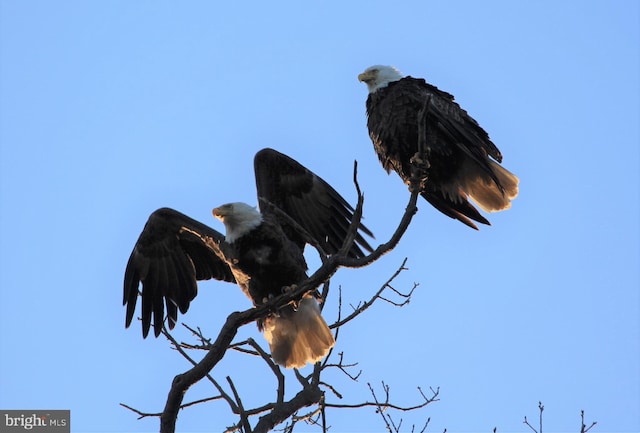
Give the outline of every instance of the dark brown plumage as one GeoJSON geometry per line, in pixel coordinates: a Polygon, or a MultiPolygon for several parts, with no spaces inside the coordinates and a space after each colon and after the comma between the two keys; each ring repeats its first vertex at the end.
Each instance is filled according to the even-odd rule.
{"type": "Polygon", "coordinates": [[[402,76],[397,69],[387,66],[372,66],[359,75],[359,80],[366,83],[370,92],[366,102],[369,134],[381,163],[387,172],[393,170],[398,173],[405,183],[409,183],[411,175],[411,159],[418,151],[418,113],[429,100],[426,134],[427,152],[427,181],[420,194],[439,211],[476,229],[478,228],[471,220],[485,224],[490,224],[467,199],[471,197],[486,213],[507,209],[518,193],[518,178],[500,165],[502,155],[483,128],[456,103],[453,96],[429,84],[423,79],[402,76]]]}

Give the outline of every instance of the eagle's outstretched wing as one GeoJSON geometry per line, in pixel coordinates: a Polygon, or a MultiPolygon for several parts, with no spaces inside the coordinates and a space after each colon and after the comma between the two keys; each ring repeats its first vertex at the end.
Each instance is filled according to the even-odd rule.
{"type": "Polygon", "coordinates": [[[142,324],[143,336],[147,337],[152,321],[156,338],[160,334],[164,318],[164,306],[166,305],[169,328],[173,328],[177,319],[177,310],[184,314],[197,293],[197,281],[213,278],[230,282],[235,282],[231,269],[215,252],[215,246],[224,240],[224,236],[215,230],[173,209],[161,208],[151,214],[135,245],[127,264],[124,281],[123,305],[127,305],[126,320],[126,328],[130,325],[135,311],[140,283],[142,283],[142,324]]]}
{"type": "MultiPolygon", "coordinates": [[[[291,158],[272,149],[266,148],[257,153],[254,160],[254,165],[259,205],[262,212],[270,212],[268,204],[275,205],[309,233],[320,245],[327,254],[335,254],[340,248],[345,238],[353,216],[354,208],[333,188],[321,178],[291,158]]],[[[373,250],[362,234],[373,237],[372,231],[360,223],[355,240],[348,255],[355,258],[364,256],[363,249],[370,252],[373,250]]],[[[288,236],[302,248],[305,242],[297,231],[283,222],[283,226],[288,236]]]]}

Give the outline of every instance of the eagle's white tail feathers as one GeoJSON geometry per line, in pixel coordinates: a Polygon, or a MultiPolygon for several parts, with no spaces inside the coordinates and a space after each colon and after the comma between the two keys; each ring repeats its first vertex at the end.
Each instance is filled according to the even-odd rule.
{"type": "Polygon", "coordinates": [[[517,197],[519,180],[518,177],[494,161],[490,161],[491,167],[502,187],[503,191],[499,188],[491,177],[478,169],[474,170],[467,170],[467,175],[464,189],[473,201],[482,209],[486,212],[495,212],[508,209],[511,205],[511,201],[517,197]]]}
{"type": "Polygon", "coordinates": [[[335,343],[333,335],[321,315],[318,303],[312,296],[307,295],[300,302],[296,311],[291,314],[284,314],[267,318],[264,325],[264,334],[270,346],[272,357],[275,362],[288,368],[302,368],[308,363],[314,363],[325,357],[335,343]]]}

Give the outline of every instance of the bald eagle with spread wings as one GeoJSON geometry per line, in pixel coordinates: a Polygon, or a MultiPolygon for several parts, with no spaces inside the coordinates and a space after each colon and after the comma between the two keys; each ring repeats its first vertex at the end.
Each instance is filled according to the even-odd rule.
{"type": "Polygon", "coordinates": [[[427,103],[426,142],[426,180],[420,195],[442,213],[477,230],[473,221],[489,225],[489,221],[467,200],[469,196],[484,212],[494,212],[508,209],[518,193],[519,178],[500,165],[503,156],[483,128],[456,103],[452,95],[440,90],[423,79],[404,76],[395,68],[390,66],[371,66],[359,75],[358,79],[367,85],[369,93],[366,104],[369,134],[380,161],[387,173],[394,169],[408,185],[411,177],[411,159],[419,152],[418,125],[418,113],[427,103]]]}
{"type": "MultiPolygon", "coordinates": [[[[213,215],[225,225],[225,235],[173,209],[163,208],[152,213],[137,241],[126,266],[123,302],[126,307],[126,328],[131,324],[139,294],[142,299],[142,332],[145,339],[153,323],[155,337],[160,334],[166,314],[169,328],[174,328],[179,310],[184,315],[197,294],[197,281],[211,278],[237,284],[256,306],[281,293],[285,289],[307,279],[307,266],[302,252],[309,241],[295,225],[301,226],[328,255],[337,253],[346,237],[354,212],[353,207],[329,184],[293,159],[272,149],[263,149],[255,155],[254,166],[260,212],[246,203],[229,203],[213,209],[213,215]]],[[[298,368],[322,359],[334,345],[334,337],[321,315],[317,296],[307,293],[294,307],[291,303],[257,322],[269,344],[274,361],[288,368],[298,368]]],[[[358,258],[373,250],[363,235],[373,236],[370,230],[360,223],[353,245],[348,252],[349,257],[358,258]]]]}

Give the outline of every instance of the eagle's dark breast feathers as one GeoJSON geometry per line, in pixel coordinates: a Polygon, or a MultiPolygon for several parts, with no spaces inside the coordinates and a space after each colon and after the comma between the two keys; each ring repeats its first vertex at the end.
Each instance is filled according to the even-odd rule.
{"type": "Polygon", "coordinates": [[[281,294],[282,288],[301,282],[307,277],[306,273],[307,267],[302,250],[286,236],[280,225],[275,222],[270,215],[265,215],[262,224],[231,243],[225,243],[221,245],[226,260],[244,292],[252,301],[256,305],[262,304],[264,300],[281,294]]]}

